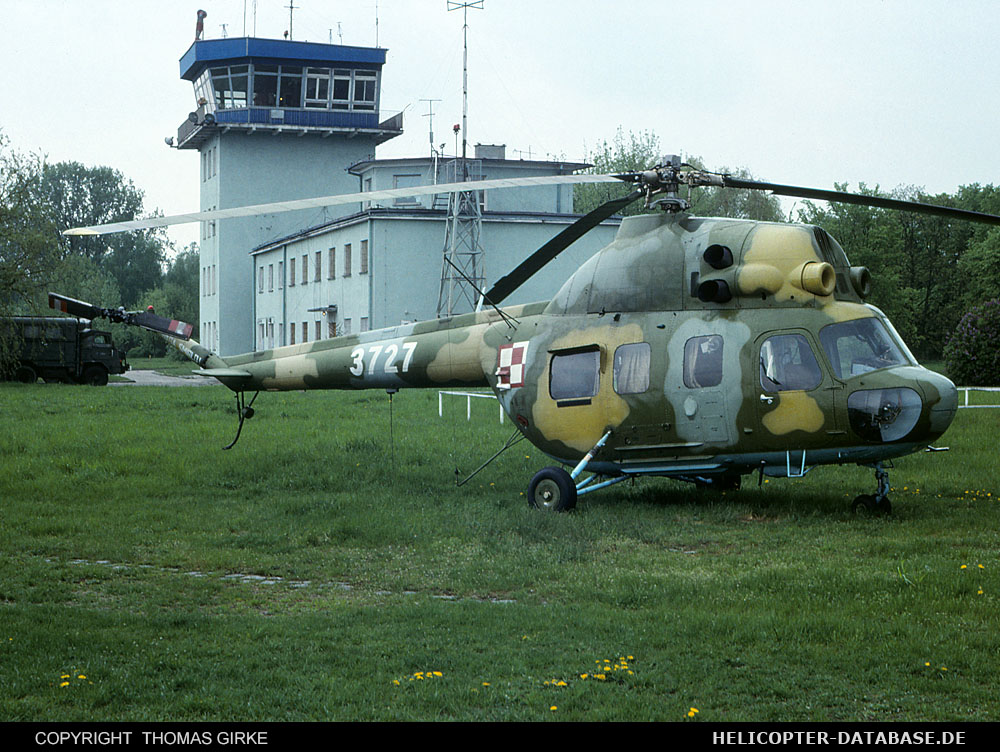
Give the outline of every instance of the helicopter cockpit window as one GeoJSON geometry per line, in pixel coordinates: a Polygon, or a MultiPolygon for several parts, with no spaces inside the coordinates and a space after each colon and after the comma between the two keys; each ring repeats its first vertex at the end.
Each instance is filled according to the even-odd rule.
{"type": "Polygon", "coordinates": [[[598,393],[600,374],[600,349],[594,348],[553,354],[551,364],[549,389],[551,398],[559,402],[571,401],[575,403],[581,400],[588,401],[598,393]]]}
{"type": "Polygon", "coordinates": [[[762,345],[760,351],[760,380],[762,388],[766,391],[771,392],[798,390],[810,390],[816,388],[822,381],[822,372],[808,342],[804,336],[797,334],[784,334],[768,338],[762,345]]]}
{"type": "Polygon", "coordinates": [[[645,392],[649,388],[651,351],[650,344],[644,342],[624,345],[617,348],[614,359],[613,376],[613,384],[615,392],[619,394],[636,394],[645,392]]]}
{"type": "Polygon", "coordinates": [[[685,344],[684,355],[683,382],[689,388],[700,388],[717,386],[722,382],[723,362],[723,338],[719,335],[709,335],[690,338],[685,344]]]}
{"type": "Polygon", "coordinates": [[[823,347],[838,378],[847,378],[883,368],[908,364],[908,360],[889,334],[882,322],[875,318],[866,318],[828,325],[820,331],[820,339],[823,347]]]}

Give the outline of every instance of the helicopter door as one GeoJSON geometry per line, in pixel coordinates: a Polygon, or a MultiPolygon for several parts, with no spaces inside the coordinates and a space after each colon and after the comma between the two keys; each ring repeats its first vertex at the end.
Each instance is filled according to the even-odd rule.
{"type": "Polygon", "coordinates": [[[821,366],[809,337],[804,331],[770,332],[757,340],[758,372],[755,387],[759,434],[768,447],[784,449],[804,449],[828,445],[828,435],[838,433],[835,414],[836,385],[821,366]]]}
{"type": "MultiPolygon", "coordinates": [[[[682,379],[684,387],[682,407],[684,418],[677,417],[683,438],[703,444],[728,445],[732,443],[730,421],[727,417],[727,391],[731,393],[733,384],[724,381],[724,354],[726,349],[723,337],[717,334],[690,337],[685,341],[682,379]]],[[[734,378],[735,370],[731,368],[730,381],[734,378]]]]}

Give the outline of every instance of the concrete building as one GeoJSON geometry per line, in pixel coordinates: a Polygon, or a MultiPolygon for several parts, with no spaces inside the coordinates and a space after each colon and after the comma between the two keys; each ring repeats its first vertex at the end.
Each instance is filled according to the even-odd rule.
{"type": "MultiPolygon", "coordinates": [[[[384,49],[251,38],[196,40],[180,60],[180,77],[193,83],[196,107],[178,129],[176,148],[200,151],[201,211],[287,200],[461,180],[456,161],[430,158],[375,160],[376,146],[402,133],[402,114],[387,117],[379,110],[384,49]]],[[[360,204],[201,223],[201,342],[224,356],[434,317],[439,297],[448,197],[435,197],[360,204]]],[[[479,196],[487,287],[573,220],[571,186],[555,186],[485,192],[479,196]]],[[[578,264],[612,239],[617,222],[611,221],[587,234],[504,303],[548,299],[578,264]]],[[[480,145],[466,168],[474,179],[568,174],[587,166],[577,163],[505,159],[504,146],[480,145]]]]}

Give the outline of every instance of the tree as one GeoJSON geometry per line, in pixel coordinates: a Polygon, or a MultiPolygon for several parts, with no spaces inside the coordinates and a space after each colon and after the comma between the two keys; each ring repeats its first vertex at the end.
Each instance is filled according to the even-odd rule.
{"type": "MultiPolygon", "coordinates": [[[[108,167],[88,167],[76,162],[62,162],[52,165],[45,165],[42,177],[42,193],[51,210],[59,229],[132,220],[143,216],[143,193],[118,171],[108,167]]],[[[121,296],[119,303],[129,307],[134,306],[143,292],[160,285],[168,244],[163,230],[144,231],[94,236],[58,236],[62,256],[81,255],[88,257],[101,269],[114,277],[121,296]]]]}
{"type": "MultiPolygon", "coordinates": [[[[642,171],[661,163],[664,157],[657,135],[649,131],[625,133],[620,127],[611,142],[603,141],[594,152],[584,157],[594,165],[584,172],[590,174],[610,174],[642,171]]],[[[764,221],[782,221],[781,205],[777,197],[761,191],[704,187],[692,189],[690,196],[692,213],[699,216],[716,216],[754,219],[764,221]]],[[[581,214],[589,212],[609,200],[625,195],[633,189],[625,182],[620,186],[608,183],[580,184],[574,187],[574,211],[581,214]]],[[[637,201],[624,208],[621,215],[630,216],[647,212],[642,202],[637,201]]],[[[696,157],[688,157],[684,160],[698,169],[705,169],[703,161],[696,157]]],[[[745,169],[740,168],[729,173],[745,179],[754,179],[745,169]]]]}
{"type": "MultiPolygon", "coordinates": [[[[43,163],[40,157],[23,155],[10,149],[6,138],[0,131],[0,317],[28,312],[57,260],[58,250],[55,239],[55,223],[40,195],[39,188],[43,163]]],[[[10,361],[12,353],[12,329],[0,327],[0,368],[10,361]]]]}

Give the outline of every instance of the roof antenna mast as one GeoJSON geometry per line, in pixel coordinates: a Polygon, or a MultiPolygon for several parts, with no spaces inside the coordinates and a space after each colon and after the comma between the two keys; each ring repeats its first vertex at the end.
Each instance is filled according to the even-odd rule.
{"type": "MultiPolygon", "coordinates": [[[[469,8],[478,9],[484,9],[484,0],[471,0],[463,3],[458,0],[447,0],[447,11],[463,9],[463,107],[462,130],[462,152],[461,157],[464,164],[466,158],[467,146],[467,101],[468,83],[467,74],[468,70],[467,61],[468,57],[467,34],[468,25],[467,20],[467,12],[469,8]]],[[[463,175],[463,179],[467,179],[467,175],[463,175]]]]}

